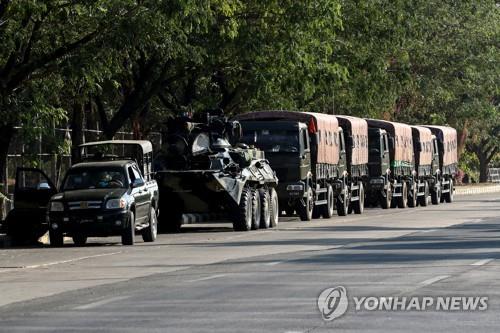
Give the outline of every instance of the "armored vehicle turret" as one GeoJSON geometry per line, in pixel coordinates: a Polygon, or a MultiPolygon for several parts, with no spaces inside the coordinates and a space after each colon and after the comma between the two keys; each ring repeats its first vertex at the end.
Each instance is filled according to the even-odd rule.
{"type": "Polygon", "coordinates": [[[264,152],[240,143],[241,127],[237,121],[229,121],[224,117],[207,115],[205,119],[200,120],[183,117],[170,120],[167,125],[166,144],[161,155],[155,162],[156,176],[160,189],[160,222],[166,231],[178,231],[183,224],[198,223],[207,220],[230,220],[235,230],[242,231],[253,229],[275,227],[278,222],[278,198],[275,190],[278,180],[268,161],[264,158],[264,152]]]}

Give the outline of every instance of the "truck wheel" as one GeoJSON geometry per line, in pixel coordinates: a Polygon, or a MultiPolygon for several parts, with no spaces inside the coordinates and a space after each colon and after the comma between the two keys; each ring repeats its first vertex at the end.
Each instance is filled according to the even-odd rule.
{"type": "Polygon", "coordinates": [[[53,247],[59,247],[63,246],[64,242],[64,237],[62,233],[60,231],[51,229],[49,230],[49,234],[50,246],[53,247]]]}
{"type": "Polygon", "coordinates": [[[279,201],[277,193],[275,189],[271,188],[269,192],[270,194],[270,223],[270,227],[273,228],[277,227],[279,222],[279,201]]]}
{"type": "Polygon", "coordinates": [[[362,182],[359,182],[358,186],[359,188],[358,192],[359,198],[357,201],[353,202],[353,207],[355,214],[361,214],[364,212],[365,196],[363,184],[362,182]]]}
{"type": "Polygon", "coordinates": [[[81,234],[77,234],[72,236],[73,241],[76,246],[84,246],[86,244],[87,240],[87,236],[81,234]]]}
{"type": "Polygon", "coordinates": [[[408,199],[408,206],[412,208],[416,207],[417,205],[418,187],[418,183],[413,182],[413,186],[410,189],[408,199]]]}
{"type": "Polygon", "coordinates": [[[349,202],[348,197],[349,189],[347,185],[337,199],[337,204],[336,206],[337,210],[337,214],[340,216],[347,216],[349,208],[349,202]]]}
{"type": "Polygon", "coordinates": [[[127,226],[122,232],[121,241],[122,239],[122,245],[134,245],[135,237],[135,216],[133,212],[129,212],[129,222],[127,226]]]}
{"type": "Polygon", "coordinates": [[[407,184],[404,180],[402,183],[401,192],[401,196],[397,198],[397,206],[400,208],[407,208],[408,204],[408,189],[407,184]]]}
{"type": "Polygon", "coordinates": [[[335,200],[332,186],[329,183],[327,186],[326,200],[327,198],[327,204],[321,207],[323,218],[330,218],[333,216],[334,212],[334,208],[335,200]]]}
{"type": "Polygon", "coordinates": [[[270,226],[271,214],[271,210],[270,195],[268,190],[264,188],[260,188],[258,191],[260,196],[261,202],[260,201],[261,210],[260,217],[261,219],[260,224],[260,228],[264,229],[268,229],[270,226]]]}
{"type": "Polygon", "coordinates": [[[439,204],[441,200],[441,192],[440,185],[436,186],[432,192],[431,190],[431,201],[433,205],[439,205],[439,204]]]}
{"type": "Polygon", "coordinates": [[[454,186],[453,181],[451,178],[449,181],[449,191],[445,196],[445,201],[448,203],[452,203],[454,198],[453,189],[454,186]]]}
{"type": "Polygon", "coordinates": [[[143,229],[142,232],[142,237],[144,242],[153,242],[156,240],[157,236],[157,218],[155,209],[152,205],[150,208],[149,217],[149,226],[143,229]]]}
{"type": "Polygon", "coordinates": [[[314,197],[313,192],[311,187],[308,187],[306,198],[304,198],[304,201],[305,205],[304,205],[300,202],[299,201],[297,209],[301,221],[311,221],[313,213],[314,205],[314,197]]]}
{"type": "Polygon", "coordinates": [[[261,198],[258,189],[252,189],[252,230],[258,230],[260,226],[261,220],[261,198]]]}
{"type": "Polygon", "coordinates": [[[235,231],[247,231],[251,230],[252,226],[252,200],[253,202],[252,194],[252,190],[249,188],[245,188],[242,193],[239,205],[233,217],[233,227],[235,231]]]}
{"type": "Polygon", "coordinates": [[[381,207],[384,209],[389,209],[392,205],[392,188],[390,182],[386,190],[384,190],[385,198],[384,195],[381,195],[381,207]]]}
{"type": "Polygon", "coordinates": [[[424,196],[422,196],[418,198],[420,206],[424,207],[428,206],[429,192],[429,186],[427,181],[425,181],[424,184],[424,196]]]}

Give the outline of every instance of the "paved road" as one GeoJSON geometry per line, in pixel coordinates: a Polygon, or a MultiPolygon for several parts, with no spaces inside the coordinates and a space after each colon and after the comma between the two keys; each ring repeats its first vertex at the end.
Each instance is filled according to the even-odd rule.
{"type": "Polygon", "coordinates": [[[500,295],[500,247],[500,199],[498,193],[471,197],[459,197],[456,203],[409,210],[390,210],[370,209],[364,215],[302,223],[290,218],[280,224],[279,230],[237,233],[222,225],[190,227],[188,232],[175,235],[162,235],[157,243],[125,247],[118,245],[118,239],[107,240],[93,239],[90,246],[80,248],[69,245],[63,249],[41,248],[0,250],[0,332],[52,331],[179,332],[323,332],[336,330],[349,331],[445,331],[499,331],[500,295]],[[357,310],[352,298],[365,296],[390,297],[488,296],[488,311],[460,311],[377,311],[357,310]],[[345,315],[331,322],[323,321],[317,307],[317,296],[327,287],[344,286],[348,291],[349,307],[345,315]]]}

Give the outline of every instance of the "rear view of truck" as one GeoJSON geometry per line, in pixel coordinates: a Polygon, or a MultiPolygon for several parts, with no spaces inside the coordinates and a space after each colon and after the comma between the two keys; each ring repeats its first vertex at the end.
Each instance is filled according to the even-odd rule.
{"type": "Polygon", "coordinates": [[[431,197],[431,193],[434,186],[439,168],[439,156],[437,148],[436,138],[428,128],[421,126],[411,126],[412,130],[415,161],[415,189],[417,192],[416,202],[412,202],[412,204],[418,204],[422,206],[427,206],[431,197]]]}

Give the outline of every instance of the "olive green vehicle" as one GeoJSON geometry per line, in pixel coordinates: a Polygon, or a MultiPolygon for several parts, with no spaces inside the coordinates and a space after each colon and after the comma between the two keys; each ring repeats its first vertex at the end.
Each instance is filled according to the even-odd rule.
{"type": "Polygon", "coordinates": [[[228,121],[225,117],[208,115],[204,121],[197,121],[187,118],[172,119],[167,125],[166,148],[155,162],[156,176],[160,192],[160,225],[163,231],[178,232],[183,224],[198,223],[212,220],[232,222],[236,231],[247,231],[252,229],[276,227],[278,223],[278,196],[275,188],[278,184],[278,180],[263,152],[257,149],[252,149],[238,142],[241,137],[241,125],[235,121],[228,121]]]}

